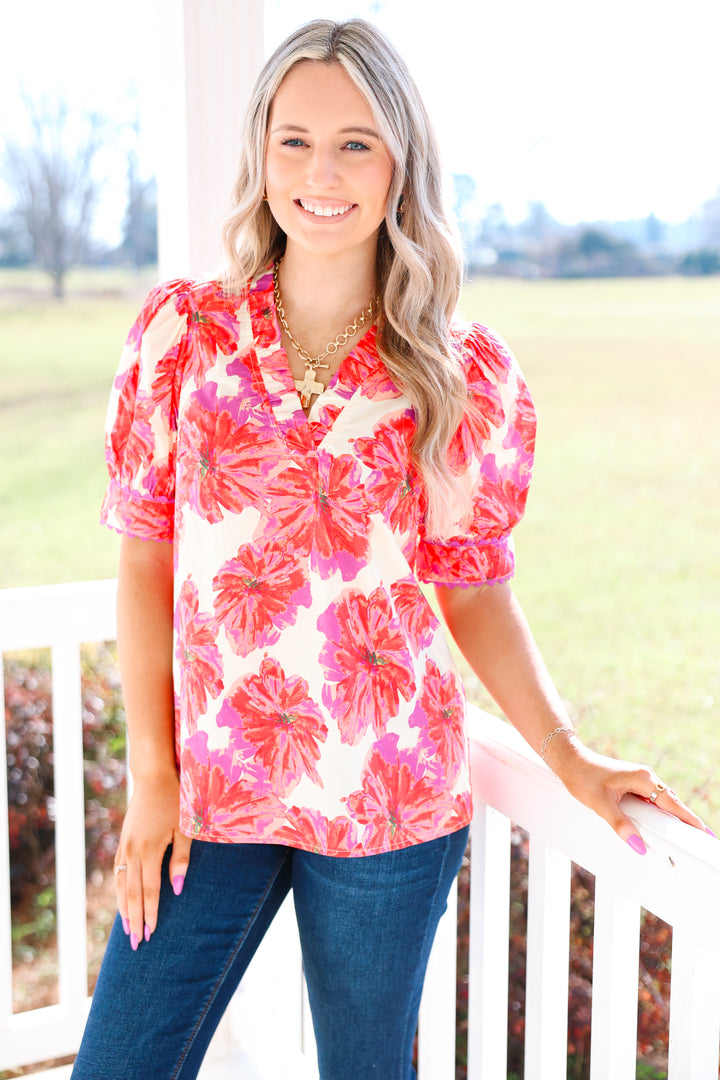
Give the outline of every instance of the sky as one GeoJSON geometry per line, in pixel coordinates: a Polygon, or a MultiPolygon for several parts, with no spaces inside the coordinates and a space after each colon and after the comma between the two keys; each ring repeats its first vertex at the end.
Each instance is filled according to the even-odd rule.
{"type": "MultiPolygon", "coordinates": [[[[499,201],[511,221],[523,219],[529,201],[542,201],[554,217],[566,222],[625,219],[655,215],[666,221],[684,221],[720,188],[720,141],[718,134],[717,42],[720,38],[719,0],[510,0],[447,0],[427,6],[420,0],[265,0],[265,46],[267,55],[291,29],[310,18],[364,16],[377,24],[396,44],[418,82],[438,133],[447,173],[468,173],[477,181],[475,212],[499,201]]],[[[153,91],[152,53],[147,41],[148,10],[167,0],[36,0],[27,4],[0,0],[3,30],[0,46],[0,93],[3,134],[18,135],[24,119],[19,87],[32,97],[60,92],[77,108],[92,108],[128,121],[153,91]]],[[[103,164],[113,178],[106,183],[102,217],[106,233],[117,229],[122,215],[125,137],[121,134],[103,164]]],[[[154,169],[152,145],[143,144],[141,167],[147,175],[154,169]]]]}

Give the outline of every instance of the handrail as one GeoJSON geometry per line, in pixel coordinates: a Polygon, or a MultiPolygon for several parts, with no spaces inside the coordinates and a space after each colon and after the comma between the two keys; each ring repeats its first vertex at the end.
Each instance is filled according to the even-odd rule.
{"type": "Polygon", "coordinates": [[[632,795],[624,797],[622,807],[638,826],[649,852],[640,857],[623,844],[604,821],[572,798],[515,731],[501,721],[473,716],[470,721],[476,817],[473,828],[473,852],[486,851],[479,866],[473,865],[472,889],[490,875],[492,885],[477,889],[470,930],[470,1075],[487,1080],[504,1080],[505,1029],[498,1030],[499,1016],[508,1016],[502,983],[483,975],[486,954],[493,954],[499,934],[507,942],[507,903],[488,894],[505,871],[510,819],[530,833],[525,1052],[527,1080],[554,1080],[566,1070],[570,860],[588,869],[596,876],[591,1059],[592,1080],[635,1078],[639,925],[641,905],[673,925],[669,1080],[717,1080],[720,1033],[720,997],[716,985],[720,938],[706,936],[707,915],[720,905],[720,843],[632,795]]]}
{"type": "MultiPolygon", "coordinates": [[[[472,832],[468,1075],[475,1080],[506,1080],[509,895],[511,821],[530,834],[526,1005],[525,1080],[557,1080],[566,1070],[570,883],[571,860],[596,875],[591,1060],[591,1080],[632,1080],[635,1076],[638,950],[641,905],[673,925],[669,1080],[717,1080],[720,1031],[720,996],[715,985],[720,940],[706,937],[707,913],[720,907],[720,844],[642,801],[628,796],[622,804],[646,840],[648,855],[640,857],[622,844],[606,824],[574,800],[509,725],[471,707],[469,722],[475,807],[472,832]]],[[[88,1007],[84,950],[78,947],[85,934],[84,810],[82,803],[82,721],[79,644],[114,638],[115,581],[104,581],[0,591],[0,652],[46,647],[52,649],[55,743],[56,843],[60,1004],[13,1016],[11,1009],[10,907],[6,785],[0,786],[0,884],[0,1069],[71,1054],[76,1049],[88,1007]]],[[[287,1075],[287,1062],[273,1061],[265,1031],[260,990],[272,972],[273,1024],[284,1008],[296,1058],[296,1076],[313,1076],[314,1048],[293,921],[287,912],[263,943],[265,958],[252,965],[224,1021],[221,1054],[245,1054],[265,1080],[287,1075]]],[[[421,1009],[418,1080],[446,1080],[454,1074],[456,909],[454,891],[433,950],[421,1009]]]]}

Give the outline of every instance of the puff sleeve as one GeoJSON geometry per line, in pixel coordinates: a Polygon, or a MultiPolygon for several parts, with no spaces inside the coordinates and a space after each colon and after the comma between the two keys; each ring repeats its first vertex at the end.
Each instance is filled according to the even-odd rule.
{"type": "Polygon", "coordinates": [[[476,405],[475,416],[467,414],[449,447],[449,462],[473,501],[471,522],[454,534],[438,540],[428,537],[421,526],[416,559],[416,575],[421,582],[452,586],[488,584],[508,580],[514,573],[512,530],[524,513],[531,473],[535,441],[535,414],[530,394],[514,357],[501,338],[482,325],[456,327],[456,343],[461,356],[468,385],[468,397],[476,405]]]}
{"type": "Polygon", "coordinates": [[[110,479],[101,510],[101,522],[127,535],[146,540],[172,541],[174,529],[174,465],[176,437],[179,343],[186,328],[186,316],[178,312],[175,300],[187,282],[174,281],[159,286],[151,292],[129,334],[112,390],[107,415],[105,453],[110,479]]]}

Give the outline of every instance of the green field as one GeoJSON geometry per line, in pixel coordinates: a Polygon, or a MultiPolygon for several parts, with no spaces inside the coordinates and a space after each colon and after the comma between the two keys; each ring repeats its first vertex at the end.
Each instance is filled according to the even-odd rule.
{"type": "MultiPolygon", "coordinates": [[[[526,518],[517,531],[518,572],[515,585],[554,676],[586,740],[595,747],[649,761],[720,833],[720,784],[715,783],[716,762],[720,761],[720,422],[720,279],[657,279],[516,282],[483,278],[466,288],[463,312],[500,330],[517,355],[537,402],[540,424],[535,476],[526,518]]],[[[116,275],[75,277],[67,303],[59,305],[37,294],[37,282],[9,273],[0,279],[0,587],[114,576],[118,540],[95,524],[105,480],[101,437],[107,397],[122,342],[150,280],[130,282],[116,275]]],[[[468,674],[470,697],[487,706],[481,686],[468,674]]]]}

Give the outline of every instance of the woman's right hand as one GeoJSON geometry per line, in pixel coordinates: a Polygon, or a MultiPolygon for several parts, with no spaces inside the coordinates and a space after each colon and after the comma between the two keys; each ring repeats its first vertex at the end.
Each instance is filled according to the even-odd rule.
{"type": "Polygon", "coordinates": [[[131,947],[136,950],[142,940],[148,941],[156,928],[163,859],[168,846],[172,846],[169,868],[169,877],[175,894],[179,895],[182,889],[190,855],[191,840],[179,831],[179,780],[174,772],[167,775],[136,779],[131,800],[124,821],[115,862],[118,905],[125,932],[129,934],[131,947]],[[117,867],[128,867],[119,872],[117,867]]]}
{"type": "Polygon", "coordinates": [[[118,621],[118,646],[122,686],[128,729],[129,761],[134,783],[132,798],[125,818],[115,862],[116,876],[119,910],[134,949],[156,929],[162,864],[166,848],[171,845],[170,877],[176,893],[180,891],[188,862],[191,841],[179,832],[179,787],[175,756],[173,673],[173,545],[124,536],[121,545],[117,607],[118,621]]]}

